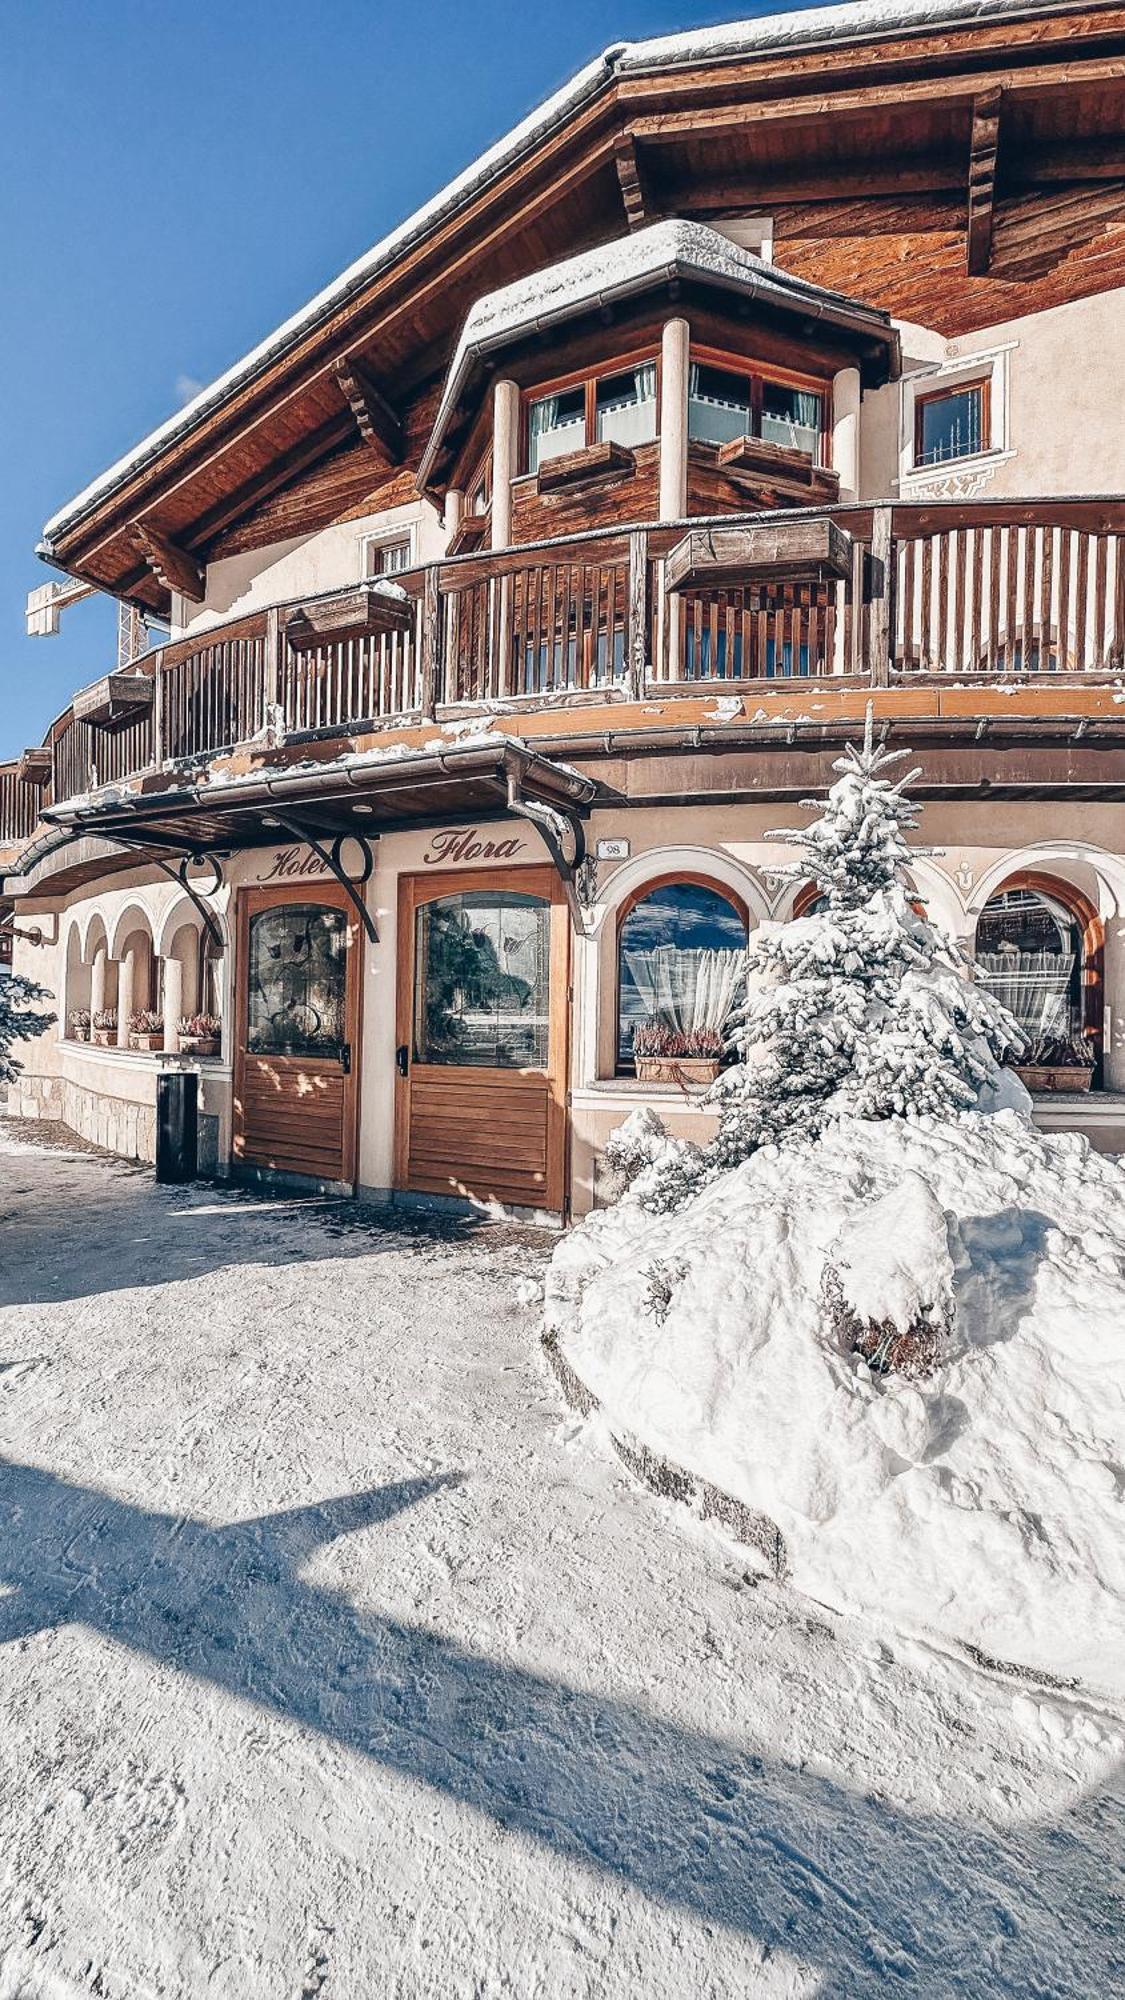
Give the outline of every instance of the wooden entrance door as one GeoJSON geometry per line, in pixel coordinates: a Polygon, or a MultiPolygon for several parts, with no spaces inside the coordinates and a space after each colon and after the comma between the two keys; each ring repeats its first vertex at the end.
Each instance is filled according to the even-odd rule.
{"type": "Polygon", "coordinates": [[[402,1188],[561,1213],[565,1203],[566,1065],[568,998],[569,915],[560,882],[551,868],[453,872],[403,878],[400,884],[396,1141],[396,1184],[402,1188]]]}
{"type": "Polygon", "coordinates": [[[318,883],[246,890],[239,897],[237,977],[238,995],[234,1089],[233,1154],[236,1165],[286,1172],[327,1183],[354,1185],[356,1168],[356,1129],[361,948],[357,918],[342,889],[318,883]]]}

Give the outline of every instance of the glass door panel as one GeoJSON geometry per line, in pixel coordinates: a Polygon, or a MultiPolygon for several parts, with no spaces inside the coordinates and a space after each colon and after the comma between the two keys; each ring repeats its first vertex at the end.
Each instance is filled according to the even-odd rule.
{"type": "Polygon", "coordinates": [[[518,892],[479,890],[449,895],[421,904],[415,915],[413,1057],[421,1064],[518,1070],[546,1070],[548,1062],[549,1026],[550,906],[545,900],[518,892]]]}

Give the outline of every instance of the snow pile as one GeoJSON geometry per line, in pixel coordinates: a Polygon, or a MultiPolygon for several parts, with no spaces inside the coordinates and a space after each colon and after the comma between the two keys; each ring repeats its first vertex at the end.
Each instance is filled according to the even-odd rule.
{"type": "Polygon", "coordinates": [[[973,1112],[951,1121],[845,1121],[811,1145],[763,1148],[672,1215],[652,1215],[634,1195],[592,1217],[556,1250],[547,1294],[547,1324],[566,1361],[602,1405],[608,1425],[774,1520],[784,1539],[792,1581],[822,1602],[874,1612],[912,1630],[972,1644],[996,1658],[1125,1690],[1125,1168],[1073,1136],[1045,1137],[1011,1110],[992,1117],[973,1112]],[[940,1334],[931,1371],[917,1376],[867,1363],[847,1335],[853,1319],[905,1329],[926,1314],[940,1334]]]}

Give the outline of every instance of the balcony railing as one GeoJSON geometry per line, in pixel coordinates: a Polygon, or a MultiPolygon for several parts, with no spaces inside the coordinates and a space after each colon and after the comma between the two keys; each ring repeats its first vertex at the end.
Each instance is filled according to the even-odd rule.
{"type": "Polygon", "coordinates": [[[34,832],[40,802],[58,801],[147,771],[195,762],[264,734],[357,731],[453,706],[589,695],[689,694],[700,686],[843,679],[881,686],[933,676],[973,682],[1119,673],[1125,665],[1125,498],[1082,500],[901,504],[634,526],[440,561],[396,576],[405,598],[364,586],[262,611],[174,642],[135,664],[146,698],[109,704],[109,719],[91,723],[69,708],[49,730],[50,774],[40,789],[19,776],[15,764],[0,766],[0,843],[25,843],[34,832]],[[669,589],[665,563],[690,527],[706,543],[709,530],[759,526],[783,535],[787,524],[816,520],[846,530],[847,560],[832,574],[697,577],[682,589],[669,589]]]}

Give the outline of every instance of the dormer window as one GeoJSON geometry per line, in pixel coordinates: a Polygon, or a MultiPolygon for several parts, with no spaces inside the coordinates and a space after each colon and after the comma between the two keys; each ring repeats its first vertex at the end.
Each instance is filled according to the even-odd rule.
{"type": "Polygon", "coordinates": [[[720,365],[700,360],[691,363],[689,379],[689,436],[693,441],[722,446],[744,437],[757,438],[814,460],[820,462],[826,398],[818,388],[768,378],[751,369],[720,365]]]}
{"type": "Polygon", "coordinates": [[[632,447],[653,441],[657,434],[657,373],[655,361],[642,361],[633,366],[558,387],[551,393],[535,396],[528,405],[527,469],[534,474],[549,460],[575,452],[600,441],[632,447]]]}

